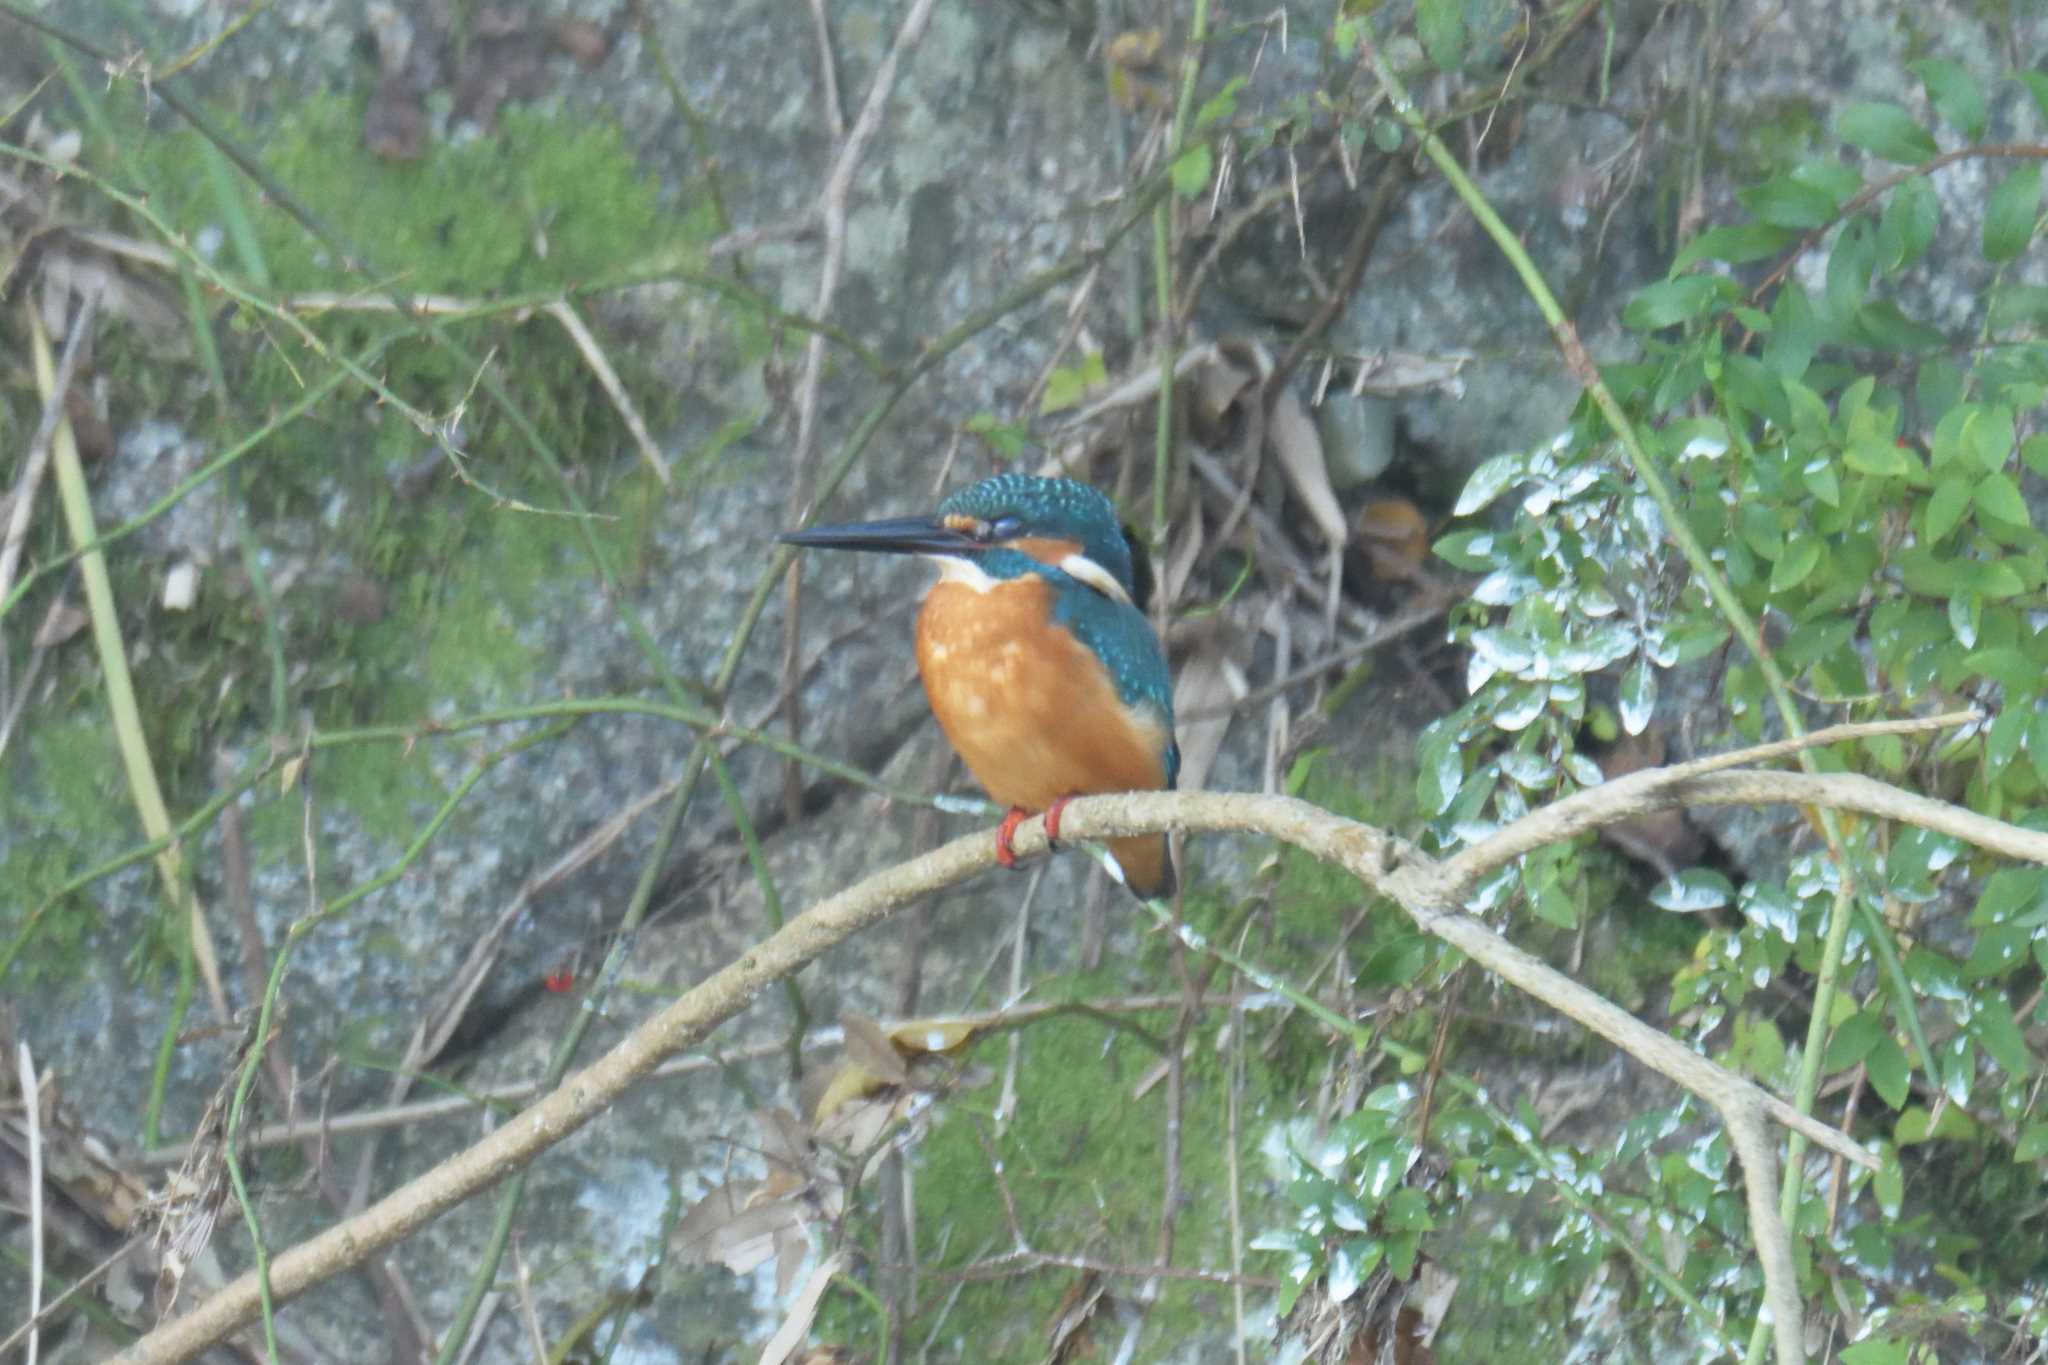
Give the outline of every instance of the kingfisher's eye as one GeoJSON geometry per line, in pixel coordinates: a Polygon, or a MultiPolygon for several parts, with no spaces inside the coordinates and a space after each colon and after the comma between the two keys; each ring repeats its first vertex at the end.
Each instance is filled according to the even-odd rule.
{"type": "Polygon", "coordinates": [[[1023,533],[1024,527],[1021,517],[1005,515],[984,523],[984,539],[993,542],[1005,541],[1016,537],[1023,533]]]}

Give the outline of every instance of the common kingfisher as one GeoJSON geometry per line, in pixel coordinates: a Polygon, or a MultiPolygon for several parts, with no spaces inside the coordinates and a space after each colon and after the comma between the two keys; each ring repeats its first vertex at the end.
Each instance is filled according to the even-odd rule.
{"type": "MultiPolygon", "coordinates": [[[[935,515],[820,526],[778,537],[790,545],[922,555],[938,564],[939,578],[926,594],[916,624],[916,657],[925,692],[944,733],[988,795],[1010,809],[996,837],[999,863],[1014,866],[1011,837],[1027,814],[1045,812],[1047,839],[1056,841],[1060,811],[1072,796],[1173,788],[1178,770],[1170,675],[1161,645],[1141,609],[1150,589],[1106,495],[1070,479],[1007,474],[984,479],[943,499],[935,515]]],[[[1108,841],[1128,887],[1141,896],[1171,895],[1174,878],[1165,834],[1108,841]]]]}

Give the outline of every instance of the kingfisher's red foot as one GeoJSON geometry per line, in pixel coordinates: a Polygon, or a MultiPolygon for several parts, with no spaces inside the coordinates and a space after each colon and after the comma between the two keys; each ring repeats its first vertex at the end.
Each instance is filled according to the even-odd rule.
{"type": "Polygon", "coordinates": [[[1057,847],[1059,840],[1058,830],[1062,813],[1065,807],[1074,798],[1070,795],[1060,797],[1053,801],[1045,813],[1045,831],[1049,847],[1057,847]]]}
{"type": "Polygon", "coordinates": [[[1015,870],[1016,865],[1016,855],[1012,847],[1012,841],[1016,830],[1029,814],[1023,808],[1014,806],[1008,811],[998,829],[996,837],[996,859],[1003,868],[1015,870]]]}

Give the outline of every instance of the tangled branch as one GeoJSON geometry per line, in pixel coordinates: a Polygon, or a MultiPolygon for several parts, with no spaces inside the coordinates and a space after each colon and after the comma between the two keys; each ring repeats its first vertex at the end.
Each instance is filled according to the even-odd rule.
{"type": "MultiPolygon", "coordinates": [[[[1864,778],[1814,777],[1725,766],[1774,749],[1635,774],[1538,811],[1456,858],[1433,859],[1393,835],[1284,796],[1160,792],[1074,800],[1061,817],[1064,837],[1100,839],[1162,831],[1251,833],[1281,840],[1348,871],[1370,890],[1399,904],[1421,929],[1447,942],[1511,985],[1595,1032],[1716,1108],[1745,1167],[1751,1221],[1774,1314],[1799,1311],[1788,1239],[1772,1198],[1777,1154],[1765,1124],[1773,1121],[1850,1160],[1872,1167],[1877,1162],[1860,1144],[1695,1052],[1527,953],[1460,907],[1464,887],[1541,843],[1680,804],[1819,803],[1939,829],[1993,851],[2048,864],[2048,836],[1980,816],[1864,778]]],[[[392,1244],[575,1133],[667,1058],[702,1041],[762,992],[831,948],[921,897],[992,867],[995,843],[983,830],[885,870],[818,904],[639,1025],[610,1052],[484,1138],[351,1218],[275,1257],[269,1266],[273,1300],[286,1300],[392,1244]]],[[[253,1271],[142,1338],[116,1359],[120,1365],[157,1365],[189,1359],[257,1314],[261,1300],[253,1271]]],[[[1047,849],[1041,821],[1033,819],[1016,833],[1015,852],[1028,858],[1047,849]]],[[[1819,732],[1804,742],[1827,743],[1879,727],[1859,726],[1819,732]]],[[[1950,716],[1882,726],[1928,730],[1967,718],[1950,716]]]]}

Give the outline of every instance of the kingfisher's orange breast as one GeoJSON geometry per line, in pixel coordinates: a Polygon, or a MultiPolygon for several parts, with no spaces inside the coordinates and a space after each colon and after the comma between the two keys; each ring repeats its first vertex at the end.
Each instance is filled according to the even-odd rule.
{"type": "Polygon", "coordinates": [[[917,621],[917,660],[928,698],[944,732],[980,784],[997,803],[1041,812],[1061,796],[1158,789],[1167,783],[1163,760],[1168,737],[1159,716],[1123,703],[1107,670],[1083,644],[1051,621],[1052,587],[1043,579],[1030,574],[994,583],[986,592],[959,581],[943,580],[928,593],[917,621]]]}

